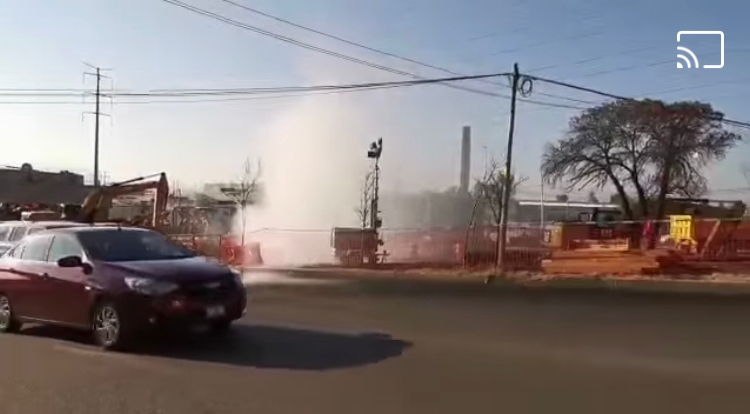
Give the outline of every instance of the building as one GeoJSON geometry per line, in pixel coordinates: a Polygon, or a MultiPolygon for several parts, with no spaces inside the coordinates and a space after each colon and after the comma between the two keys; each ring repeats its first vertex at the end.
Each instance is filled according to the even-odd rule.
{"type": "Polygon", "coordinates": [[[0,168],[0,203],[13,204],[28,204],[35,203],[52,205],[61,204],[81,204],[93,188],[85,185],[83,175],[73,173],[68,171],[52,172],[34,170],[30,164],[26,163],[19,168],[0,168]]]}
{"type": "Polygon", "coordinates": [[[525,223],[539,223],[543,221],[546,223],[554,222],[575,221],[587,221],[592,220],[595,212],[606,213],[610,215],[612,219],[620,219],[621,211],[620,205],[609,203],[595,203],[589,202],[567,201],[535,200],[518,200],[509,205],[509,216],[513,221],[525,223]]]}

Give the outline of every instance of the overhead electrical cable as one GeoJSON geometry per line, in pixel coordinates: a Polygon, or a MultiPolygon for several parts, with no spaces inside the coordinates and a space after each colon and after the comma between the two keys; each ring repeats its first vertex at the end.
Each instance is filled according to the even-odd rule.
{"type": "MultiPolygon", "coordinates": [[[[254,26],[244,23],[198,7],[193,6],[178,0],[160,0],[167,3],[206,17],[246,30],[254,32],[290,44],[306,49],[379,70],[403,76],[407,76],[418,79],[426,79],[416,74],[382,65],[341,53],[306,43],[287,36],[282,35],[254,26]]],[[[445,86],[487,96],[511,98],[508,96],[499,94],[456,85],[450,85],[446,84],[445,86]]]]}
{"type": "MultiPolygon", "coordinates": [[[[602,96],[618,100],[636,101],[639,99],[610,93],[594,89],[572,84],[566,82],[554,80],[533,75],[524,75],[530,79],[551,84],[577,90],[602,96]]],[[[750,128],[750,122],[738,121],[722,117],[718,120],[729,125],[745,128],[750,128]]]]}
{"type": "MultiPolygon", "coordinates": [[[[413,64],[450,74],[460,76],[467,76],[463,73],[408,57],[381,49],[370,46],[354,41],[298,23],[283,18],[246,5],[233,0],[217,0],[249,12],[283,23],[296,28],[300,29],[356,47],[385,56],[401,60],[413,64]]],[[[478,79],[485,83],[497,86],[501,86],[509,89],[511,86],[483,79],[478,79]]],[[[572,100],[569,98],[563,97],[552,94],[547,94],[548,97],[566,100],[572,100]]],[[[502,96],[506,98],[511,98],[508,96],[502,96]]]]}

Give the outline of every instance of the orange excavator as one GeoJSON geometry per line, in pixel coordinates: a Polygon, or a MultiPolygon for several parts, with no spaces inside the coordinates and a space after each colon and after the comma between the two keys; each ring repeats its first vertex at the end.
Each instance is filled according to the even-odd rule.
{"type": "Polygon", "coordinates": [[[97,188],[86,197],[75,217],[76,221],[89,222],[89,223],[107,221],[109,220],[109,211],[112,206],[113,199],[124,195],[135,194],[152,189],[156,190],[153,213],[151,220],[146,226],[162,232],[166,224],[167,206],[169,187],[166,174],[162,173],[145,176],[97,188]],[[158,179],[152,180],[158,175],[158,179]]]}

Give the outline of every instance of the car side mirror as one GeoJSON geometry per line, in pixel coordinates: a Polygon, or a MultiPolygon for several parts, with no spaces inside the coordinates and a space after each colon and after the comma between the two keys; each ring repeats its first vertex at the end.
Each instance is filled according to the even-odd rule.
{"type": "Polygon", "coordinates": [[[77,256],[68,256],[60,258],[57,262],[58,267],[70,268],[77,267],[82,267],[84,263],[83,262],[81,257],[77,256]]]}

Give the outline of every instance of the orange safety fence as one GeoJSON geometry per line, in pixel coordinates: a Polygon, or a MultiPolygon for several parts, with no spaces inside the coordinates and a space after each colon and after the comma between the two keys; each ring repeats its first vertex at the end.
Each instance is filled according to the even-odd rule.
{"type": "Polygon", "coordinates": [[[670,238],[670,220],[652,221],[628,222],[615,222],[602,226],[595,223],[572,222],[553,225],[558,233],[556,240],[549,244],[556,250],[573,250],[590,247],[595,243],[603,244],[617,240],[628,242],[629,248],[643,249],[647,247],[647,230],[650,225],[652,230],[656,232],[656,249],[666,249],[675,250],[677,254],[693,260],[713,261],[750,260],[750,220],[740,218],[730,219],[695,218],[692,222],[693,243],[691,249],[683,249],[676,245],[676,241],[670,238]]]}
{"type": "Polygon", "coordinates": [[[172,234],[168,236],[171,240],[200,255],[215,258],[230,265],[251,265],[262,264],[262,260],[259,247],[256,243],[247,243],[244,250],[235,236],[227,235],[210,235],[188,234],[172,234]]]}
{"type": "MultiPolygon", "coordinates": [[[[228,264],[237,265],[340,265],[335,256],[331,229],[263,229],[248,233],[244,250],[236,236],[184,234],[168,236],[173,240],[200,254],[217,258],[228,264]]],[[[477,227],[408,229],[391,228],[381,229],[379,235],[383,242],[377,251],[383,263],[425,267],[454,267],[487,268],[496,265],[498,253],[496,226],[477,227]]],[[[506,267],[512,270],[541,270],[544,259],[564,258],[559,255],[566,251],[573,253],[582,249],[586,250],[594,244],[612,247],[642,250],[647,246],[647,226],[645,222],[616,222],[601,226],[594,223],[576,222],[549,224],[542,228],[537,224],[529,225],[510,223],[507,236],[506,267]]],[[[727,261],[750,260],[750,221],[726,219],[694,219],[695,252],[675,252],[686,260],[711,261],[727,261]]],[[[665,220],[650,226],[657,232],[657,250],[676,250],[670,237],[669,221],[665,220]]]]}
{"type": "MultiPolygon", "coordinates": [[[[388,228],[378,231],[383,243],[377,251],[382,263],[393,264],[406,264],[419,267],[484,267],[493,266],[497,257],[496,227],[474,228],[443,228],[409,229],[388,228]]],[[[359,265],[357,261],[341,263],[336,260],[332,229],[262,229],[249,234],[249,240],[259,243],[266,265],[312,264],[329,265],[359,265]]],[[[538,227],[511,225],[508,232],[507,266],[513,269],[538,269],[550,250],[544,244],[544,232],[538,227]]]]}

